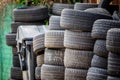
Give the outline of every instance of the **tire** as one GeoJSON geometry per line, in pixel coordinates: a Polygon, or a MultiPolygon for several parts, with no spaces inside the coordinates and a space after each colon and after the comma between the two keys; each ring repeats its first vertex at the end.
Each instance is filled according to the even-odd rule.
{"type": "Polygon", "coordinates": [[[94,45],[95,40],[91,38],[91,33],[90,32],[86,32],[74,31],[66,30],[64,36],[64,46],[67,48],[73,49],[86,50],[93,51],[94,45]]]}
{"type": "Polygon", "coordinates": [[[110,29],[107,34],[107,38],[106,45],[108,51],[118,54],[120,53],[120,42],[119,44],[120,40],[119,35],[120,37],[119,33],[120,35],[120,29],[116,28],[112,28],[114,29],[110,29]]]}
{"type": "Polygon", "coordinates": [[[40,34],[36,36],[33,38],[33,51],[37,54],[41,52],[41,51],[45,49],[44,43],[45,35],[46,34],[40,34]]]}
{"type": "Polygon", "coordinates": [[[96,20],[94,23],[92,31],[92,37],[98,39],[102,39],[106,40],[107,32],[109,29],[114,28],[119,28],[120,26],[120,22],[118,21],[105,19],[98,19],[100,20],[96,20]]]}
{"type": "Polygon", "coordinates": [[[74,10],[85,10],[89,8],[94,8],[98,7],[98,4],[92,3],[76,3],[74,6],[74,10]]]}
{"type": "Polygon", "coordinates": [[[41,80],[41,67],[36,67],[35,70],[35,79],[37,80],[41,80]]]}
{"type": "Polygon", "coordinates": [[[87,80],[107,80],[107,70],[105,69],[93,67],[89,68],[87,75],[87,80]]]}
{"type": "Polygon", "coordinates": [[[45,57],[44,61],[45,59],[45,64],[51,65],[64,66],[64,54],[65,50],[63,49],[47,49],[46,47],[45,52],[45,57]]]}
{"type": "Polygon", "coordinates": [[[17,47],[12,47],[12,51],[13,55],[17,56],[18,55],[17,52],[17,47]]]}
{"type": "Polygon", "coordinates": [[[64,30],[60,25],[60,16],[51,16],[49,22],[49,30],[64,30]]]}
{"type": "Polygon", "coordinates": [[[33,22],[35,23],[31,22],[27,23],[21,22],[12,22],[11,25],[12,33],[17,33],[17,28],[21,25],[40,25],[45,24],[44,21],[40,21],[42,22],[33,22]]]}
{"type": "Polygon", "coordinates": [[[120,78],[116,77],[108,76],[107,80],[120,80],[120,78]]]}
{"type": "Polygon", "coordinates": [[[108,53],[109,53],[106,48],[106,40],[96,40],[94,47],[94,53],[99,56],[102,57],[107,58],[108,57],[108,53]]]}
{"type": "Polygon", "coordinates": [[[65,80],[86,80],[86,78],[88,70],[81,69],[77,69],[67,68],[65,70],[65,80]]]}
{"type": "Polygon", "coordinates": [[[120,77],[120,62],[119,64],[120,59],[120,55],[118,55],[114,53],[109,53],[108,62],[108,74],[112,76],[120,77]]]}
{"type": "Polygon", "coordinates": [[[79,10],[65,9],[62,11],[61,17],[60,26],[65,29],[77,30],[86,31],[91,31],[92,29],[92,28],[94,21],[96,21],[98,19],[112,19],[112,17],[110,16],[103,15],[92,13],[79,10]]]}
{"type": "Polygon", "coordinates": [[[48,48],[64,48],[63,41],[64,43],[64,31],[58,30],[49,30],[45,32],[45,47],[48,48]]]}
{"type": "Polygon", "coordinates": [[[16,67],[12,67],[11,70],[11,78],[13,79],[22,80],[23,79],[22,76],[22,72],[20,68],[16,67]]]}
{"type": "Polygon", "coordinates": [[[15,9],[13,11],[13,20],[16,22],[35,22],[47,19],[48,17],[48,11],[47,7],[43,6],[35,6],[31,7],[27,7],[15,9]]]}
{"type": "Polygon", "coordinates": [[[20,67],[20,65],[19,56],[13,56],[13,66],[16,67],[20,67]]]}
{"type": "Polygon", "coordinates": [[[64,80],[64,67],[63,66],[59,66],[47,65],[43,64],[45,65],[42,65],[41,70],[41,80],[64,80]]]}
{"type": "Polygon", "coordinates": [[[52,9],[52,13],[56,15],[61,15],[61,13],[64,8],[73,9],[74,7],[74,5],[70,4],[64,4],[58,3],[54,3],[52,9]]]}
{"type": "Polygon", "coordinates": [[[43,63],[44,65],[44,54],[39,54],[41,55],[37,55],[37,67],[41,67],[42,65],[43,63]]]}
{"type": "Polygon", "coordinates": [[[16,38],[16,34],[12,33],[10,33],[6,35],[6,44],[9,46],[16,46],[17,44],[16,38]]]}
{"type": "Polygon", "coordinates": [[[84,51],[78,50],[66,49],[65,52],[64,60],[64,64],[66,68],[74,68],[78,69],[82,68],[83,69],[87,69],[91,66],[91,62],[94,54],[92,51],[84,51]]]}
{"type": "Polygon", "coordinates": [[[100,57],[96,55],[94,55],[91,63],[91,66],[94,67],[105,69],[107,69],[107,62],[108,60],[106,58],[100,57]]]}

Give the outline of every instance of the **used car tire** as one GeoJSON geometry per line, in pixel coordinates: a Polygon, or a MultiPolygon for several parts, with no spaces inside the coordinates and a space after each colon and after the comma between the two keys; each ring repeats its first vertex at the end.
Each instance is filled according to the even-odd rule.
{"type": "Polygon", "coordinates": [[[17,44],[16,38],[16,34],[14,33],[10,33],[6,35],[6,44],[9,46],[16,46],[17,44]]]}
{"type": "Polygon", "coordinates": [[[37,80],[41,80],[41,67],[36,67],[35,70],[35,79],[37,80]]]}
{"type": "Polygon", "coordinates": [[[37,58],[37,67],[41,67],[42,65],[43,63],[44,65],[44,54],[40,54],[39,56],[38,54],[36,60],[37,58]]]}
{"type": "Polygon", "coordinates": [[[118,77],[108,76],[107,80],[120,80],[120,78],[118,77]]]}
{"type": "Polygon", "coordinates": [[[17,55],[18,56],[13,55],[13,66],[16,67],[20,67],[20,65],[19,56],[17,55]]]}
{"type": "Polygon", "coordinates": [[[18,56],[17,51],[17,47],[12,47],[12,54],[16,56],[17,54],[18,56]]]}

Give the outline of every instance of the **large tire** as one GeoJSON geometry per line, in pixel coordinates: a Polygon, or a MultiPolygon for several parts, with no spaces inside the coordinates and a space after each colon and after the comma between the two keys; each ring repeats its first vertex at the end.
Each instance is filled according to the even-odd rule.
{"type": "Polygon", "coordinates": [[[89,8],[94,8],[98,7],[98,4],[92,3],[76,3],[74,6],[74,10],[85,10],[89,8]]]}
{"type": "Polygon", "coordinates": [[[58,30],[49,30],[45,32],[45,47],[48,48],[64,48],[63,41],[64,43],[64,31],[58,30]]]}
{"type": "Polygon", "coordinates": [[[37,80],[41,80],[41,67],[36,67],[35,70],[35,79],[37,80]]]}
{"type": "Polygon", "coordinates": [[[45,64],[54,65],[63,66],[64,64],[64,51],[66,50],[62,49],[47,49],[46,47],[45,52],[45,60],[44,58],[45,64]]]}
{"type": "Polygon", "coordinates": [[[105,69],[98,68],[92,67],[90,68],[89,69],[87,75],[87,80],[107,80],[107,70],[105,69]]]}
{"type": "Polygon", "coordinates": [[[70,4],[64,4],[58,3],[54,3],[52,9],[52,13],[56,15],[61,15],[62,10],[65,8],[73,9],[74,7],[74,5],[70,4]]]}
{"type": "Polygon", "coordinates": [[[17,55],[18,56],[13,55],[13,66],[16,67],[20,67],[20,65],[19,56],[17,55]]]}
{"type": "Polygon", "coordinates": [[[88,70],[82,69],[78,69],[66,68],[65,71],[65,80],[86,80],[86,78],[88,70]]]}
{"type": "Polygon", "coordinates": [[[91,65],[92,67],[96,67],[100,68],[107,69],[107,59],[102,57],[100,57],[96,55],[94,55],[92,60],[91,65]]]}
{"type": "Polygon", "coordinates": [[[43,20],[47,18],[48,18],[48,11],[47,7],[43,6],[35,6],[33,7],[27,7],[15,9],[13,11],[13,18],[15,22],[35,22],[43,20]]]}
{"type": "Polygon", "coordinates": [[[40,22],[33,22],[35,23],[31,22],[27,23],[21,22],[12,22],[11,25],[12,33],[17,33],[17,28],[21,25],[39,25],[46,24],[42,21],[40,22]]]}
{"type": "Polygon", "coordinates": [[[16,34],[12,33],[10,33],[6,35],[6,44],[9,46],[16,46],[17,44],[16,38],[16,34]]]}
{"type": "Polygon", "coordinates": [[[80,69],[80,68],[84,69],[88,69],[91,65],[91,61],[93,57],[94,53],[91,51],[85,51],[77,50],[67,49],[65,50],[64,63],[65,67],[70,68],[76,68],[80,69]]]}
{"type": "Polygon", "coordinates": [[[107,80],[120,80],[120,78],[118,77],[108,76],[107,80]]]}
{"type": "Polygon", "coordinates": [[[120,36],[119,38],[120,34],[120,29],[116,28],[112,29],[110,29],[107,34],[107,38],[106,45],[108,51],[115,53],[120,54],[120,36]]]}
{"type": "Polygon", "coordinates": [[[64,40],[64,45],[66,48],[77,49],[84,50],[88,50],[92,51],[93,49],[95,40],[91,38],[91,33],[90,32],[86,32],[74,31],[67,30],[65,31],[64,40]]]}
{"type": "Polygon", "coordinates": [[[41,80],[64,80],[64,70],[65,70],[63,66],[59,66],[47,65],[43,64],[45,65],[42,65],[41,70],[41,80]]]}
{"type": "Polygon", "coordinates": [[[118,55],[114,53],[109,53],[108,62],[108,74],[112,76],[120,77],[120,55],[118,55]]]}
{"type": "Polygon", "coordinates": [[[40,54],[39,56],[38,54],[36,60],[37,58],[37,67],[41,67],[42,65],[43,63],[44,65],[44,54],[40,54]]]}
{"type": "Polygon", "coordinates": [[[36,36],[33,38],[33,51],[37,54],[41,52],[41,51],[45,49],[44,43],[45,35],[46,34],[40,34],[36,36]]]}
{"type": "Polygon", "coordinates": [[[99,56],[107,58],[108,57],[108,53],[109,53],[106,48],[106,40],[96,40],[94,47],[94,53],[99,56]]]}
{"type": "Polygon", "coordinates": [[[22,80],[23,79],[22,76],[22,72],[20,68],[16,67],[12,67],[11,70],[11,78],[13,79],[22,80]]]}
{"type": "Polygon", "coordinates": [[[49,22],[49,30],[64,30],[60,25],[60,16],[51,16],[49,22]]]}
{"type": "Polygon", "coordinates": [[[91,31],[92,29],[92,28],[94,21],[96,21],[98,19],[109,19],[113,18],[110,16],[102,15],[94,13],[87,12],[79,10],[65,9],[62,11],[60,24],[62,28],[67,29],[77,30],[86,31],[91,31]]]}
{"type": "Polygon", "coordinates": [[[98,39],[102,39],[106,40],[107,32],[109,29],[114,28],[120,28],[120,22],[118,21],[105,19],[99,19],[101,20],[96,20],[94,23],[92,31],[92,37],[98,39]]]}

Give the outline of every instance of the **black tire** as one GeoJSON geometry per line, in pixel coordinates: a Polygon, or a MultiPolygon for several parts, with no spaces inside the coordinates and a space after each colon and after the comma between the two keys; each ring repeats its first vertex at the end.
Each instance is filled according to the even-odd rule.
{"type": "Polygon", "coordinates": [[[88,69],[91,65],[91,63],[94,53],[91,51],[85,51],[77,50],[67,49],[65,50],[64,63],[65,67],[70,68],[76,68],[80,69],[80,68],[84,69],[88,69]]]}
{"type": "Polygon", "coordinates": [[[65,31],[64,40],[64,46],[67,48],[75,49],[84,50],[88,50],[92,51],[94,47],[94,42],[96,41],[92,38],[91,37],[91,33],[90,32],[86,32],[74,31],[67,30],[65,31]]]}
{"type": "Polygon", "coordinates": [[[82,69],[78,69],[66,68],[65,71],[65,80],[86,80],[86,78],[88,70],[82,69]]]}
{"type": "Polygon", "coordinates": [[[45,60],[44,58],[45,64],[54,65],[63,66],[64,64],[64,54],[65,50],[63,49],[47,49],[46,47],[45,52],[45,60]]]}
{"type": "Polygon", "coordinates": [[[59,66],[47,65],[43,64],[45,65],[42,65],[41,70],[41,80],[64,80],[64,70],[65,70],[63,66],[59,66]]]}
{"type": "Polygon", "coordinates": [[[64,31],[58,30],[49,30],[45,32],[45,47],[48,48],[64,48],[63,41],[64,43],[64,31]]]}
{"type": "Polygon", "coordinates": [[[89,8],[94,8],[98,7],[98,4],[92,3],[76,3],[74,6],[74,10],[85,10],[89,8]]]}
{"type": "Polygon", "coordinates": [[[48,18],[48,11],[47,7],[43,6],[34,6],[32,7],[27,7],[15,9],[13,11],[13,18],[15,22],[35,22],[43,20],[47,18],[48,18]]]}
{"type": "Polygon", "coordinates": [[[94,55],[92,60],[91,65],[92,67],[96,67],[100,68],[107,69],[107,62],[108,60],[106,58],[100,57],[96,55],[94,55]]]}
{"type": "Polygon", "coordinates": [[[99,56],[106,58],[108,57],[108,53],[109,53],[106,48],[106,40],[96,40],[94,47],[94,53],[99,56]]]}
{"type": "Polygon", "coordinates": [[[60,16],[51,16],[49,22],[49,30],[64,30],[60,25],[60,16]]]}
{"type": "Polygon", "coordinates": [[[39,56],[38,54],[36,60],[37,58],[37,67],[41,67],[42,65],[43,63],[44,65],[44,54],[40,54],[39,56]]]}
{"type": "Polygon", "coordinates": [[[18,55],[17,52],[17,47],[12,47],[12,51],[13,55],[17,56],[18,55]]]}
{"type": "Polygon", "coordinates": [[[67,29],[76,30],[87,31],[91,31],[92,29],[92,28],[94,21],[96,21],[98,19],[112,19],[112,17],[110,16],[103,15],[92,13],[79,10],[65,9],[62,11],[60,24],[62,28],[67,29]]]}
{"type": "Polygon", "coordinates": [[[120,77],[120,62],[119,64],[120,60],[120,55],[118,55],[114,53],[109,53],[108,62],[108,74],[112,76],[120,77]]]}
{"type": "Polygon", "coordinates": [[[20,68],[16,67],[12,67],[11,70],[11,78],[13,79],[22,80],[23,79],[22,76],[22,72],[20,68]]]}
{"type": "Polygon", "coordinates": [[[118,54],[120,54],[120,37],[119,39],[120,33],[120,29],[116,28],[115,28],[108,30],[107,37],[106,46],[108,51],[118,54]]]}
{"type": "Polygon", "coordinates": [[[107,80],[107,70],[105,69],[93,67],[89,68],[87,75],[87,80],[107,80]]]}
{"type": "Polygon", "coordinates": [[[33,22],[35,23],[31,22],[27,23],[21,22],[12,22],[11,25],[12,33],[17,33],[17,28],[21,25],[40,25],[45,24],[44,21],[40,21],[42,22],[33,22]]]}
{"type": "Polygon", "coordinates": [[[74,5],[70,4],[64,4],[58,3],[54,3],[52,9],[52,13],[56,15],[61,15],[62,10],[65,8],[73,9],[74,7],[74,5]]]}
{"type": "Polygon", "coordinates": [[[44,43],[45,35],[46,34],[40,34],[36,36],[33,38],[33,51],[37,54],[43,50],[45,49],[44,43]]]}
{"type": "Polygon", "coordinates": [[[9,46],[16,46],[17,44],[16,38],[16,34],[12,33],[10,33],[6,35],[6,44],[9,46]]]}
{"type": "Polygon", "coordinates": [[[19,55],[18,57],[18,55],[16,56],[13,55],[13,66],[16,67],[20,67],[19,55]]]}
{"type": "Polygon", "coordinates": [[[119,28],[120,26],[120,22],[118,21],[105,19],[99,19],[101,20],[96,20],[94,23],[92,31],[92,37],[98,39],[102,39],[106,40],[107,32],[109,29],[114,28],[119,28]]]}
{"type": "Polygon", "coordinates": [[[108,76],[107,80],[120,80],[120,78],[111,76],[108,76]]]}
{"type": "Polygon", "coordinates": [[[35,70],[35,79],[37,80],[41,80],[41,67],[36,67],[35,70]]]}

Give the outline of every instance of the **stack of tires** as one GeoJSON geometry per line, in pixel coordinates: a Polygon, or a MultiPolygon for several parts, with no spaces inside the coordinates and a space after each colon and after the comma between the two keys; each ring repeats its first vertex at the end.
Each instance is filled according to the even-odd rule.
{"type": "Polygon", "coordinates": [[[45,33],[45,45],[46,49],[45,50],[44,63],[41,68],[41,80],[64,80],[64,48],[63,44],[64,38],[64,31],[60,26],[60,16],[51,16],[50,20],[49,21],[49,31],[48,29],[45,33]]]}
{"type": "Polygon", "coordinates": [[[108,75],[109,75],[107,79],[108,80],[120,80],[120,38],[119,40],[120,36],[120,28],[112,28],[114,29],[110,29],[107,33],[107,38],[106,45],[108,52],[109,50],[108,63],[108,75]]]}
{"type": "MultiPolygon", "coordinates": [[[[64,64],[66,69],[65,70],[65,80],[86,80],[87,73],[89,68],[91,65],[91,61],[93,57],[94,54],[93,51],[95,39],[94,40],[91,36],[91,32],[94,21],[96,21],[98,19],[111,19],[111,17],[112,16],[106,15],[108,13],[105,9],[105,13],[107,13],[104,15],[99,13],[95,13],[95,11],[87,10],[83,11],[81,10],[65,9],[62,12],[61,17],[60,24],[62,28],[67,29],[65,30],[64,39],[64,47],[66,47],[64,57],[64,64]]],[[[100,10],[104,12],[104,10],[102,9],[98,9],[100,10]]]]}
{"type": "Polygon", "coordinates": [[[12,32],[6,35],[7,41],[7,45],[12,46],[13,54],[13,67],[11,69],[11,79],[23,80],[21,79],[23,79],[22,72],[20,68],[20,66],[19,57],[18,57],[16,45],[17,45],[16,37],[17,29],[20,25],[39,25],[44,24],[44,20],[48,18],[48,9],[46,7],[42,6],[39,6],[35,7],[30,7],[18,8],[13,10],[13,17],[14,21],[15,22],[11,23],[11,26],[12,32]]]}
{"type": "Polygon", "coordinates": [[[94,47],[94,51],[95,55],[94,55],[91,63],[91,67],[88,72],[87,76],[87,80],[92,80],[90,79],[95,80],[96,80],[100,78],[103,79],[107,79],[107,73],[108,57],[108,53],[109,53],[106,48],[106,39],[107,31],[111,28],[118,28],[120,27],[120,23],[119,21],[104,19],[98,19],[100,20],[96,20],[93,25],[92,34],[91,34],[94,39],[95,37],[96,41],[94,47]]]}

